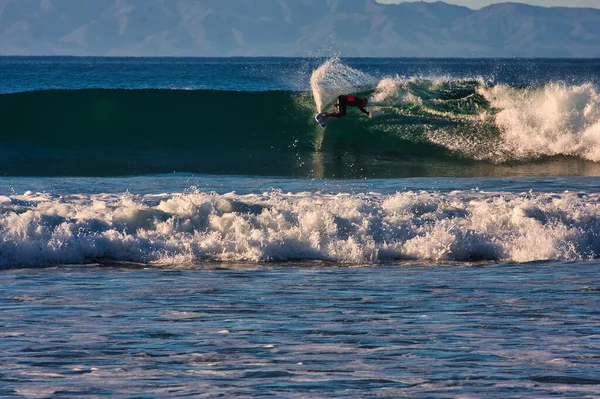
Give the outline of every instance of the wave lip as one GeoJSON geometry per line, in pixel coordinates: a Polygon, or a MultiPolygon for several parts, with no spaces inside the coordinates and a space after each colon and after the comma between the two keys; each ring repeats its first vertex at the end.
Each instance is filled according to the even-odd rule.
{"type": "Polygon", "coordinates": [[[374,193],[329,195],[318,193],[285,194],[278,192],[244,195],[197,192],[138,196],[126,194],[73,195],[62,197],[30,193],[0,197],[0,267],[123,262],[176,265],[193,265],[208,261],[246,262],[326,261],[347,264],[375,264],[408,260],[428,262],[525,262],[547,260],[578,260],[593,259],[600,256],[600,245],[596,238],[600,231],[600,195],[579,193],[545,194],[490,193],[458,191],[450,193],[426,192],[405,192],[388,195],[374,193]]]}

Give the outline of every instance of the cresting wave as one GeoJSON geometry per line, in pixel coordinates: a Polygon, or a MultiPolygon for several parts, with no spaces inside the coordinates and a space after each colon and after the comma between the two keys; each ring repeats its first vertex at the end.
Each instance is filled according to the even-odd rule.
{"type": "Polygon", "coordinates": [[[513,87],[503,84],[494,84],[480,76],[469,79],[457,79],[450,76],[418,77],[408,77],[396,76],[377,79],[347,66],[338,59],[330,59],[314,72],[311,81],[313,95],[319,111],[334,100],[335,96],[340,93],[365,92],[369,94],[371,106],[375,106],[376,123],[374,129],[366,129],[371,133],[385,134],[430,145],[437,145],[457,155],[468,159],[498,163],[517,161],[526,162],[545,157],[560,156],[576,157],[596,162],[600,162],[600,90],[591,83],[579,85],[569,85],[559,82],[551,82],[541,86],[513,87]]]}
{"type": "Polygon", "coordinates": [[[445,154],[443,148],[412,139],[410,129],[415,125],[409,120],[407,134],[386,134],[391,122],[359,119],[354,115],[327,130],[327,136],[314,120],[315,105],[309,93],[285,91],[255,92],[90,89],[31,92],[0,95],[0,107],[3,111],[3,128],[0,132],[0,172],[5,175],[34,176],[62,175],[103,176],[181,172],[220,174],[239,174],[320,177],[366,177],[405,175],[404,167],[394,170],[394,161],[425,153],[429,158],[453,159],[452,154],[445,154]]]}
{"type": "Polygon", "coordinates": [[[537,194],[490,193],[471,191],[458,191],[449,193],[408,191],[387,195],[375,193],[330,195],[319,193],[286,194],[279,192],[245,195],[194,192],[154,195],[111,194],[55,196],[33,193],[0,197],[0,266],[12,266],[129,262],[165,265],[195,265],[206,261],[259,262],[310,261],[330,261],[351,264],[374,264],[400,260],[469,262],[476,261],[499,261],[580,260],[600,257],[600,195],[583,193],[537,194]]]}
{"type": "Polygon", "coordinates": [[[394,177],[434,175],[451,163],[457,176],[462,166],[476,164],[495,165],[536,163],[553,157],[600,162],[600,91],[592,83],[572,86],[556,83],[533,87],[515,87],[491,83],[480,77],[457,79],[450,76],[424,77],[389,76],[377,79],[332,58],[315,70],[311,78],[312,93],[290,91],[244,92],[200,90],[136,90],[98,89],[27,92],[0,95],[3,118],[0,133],[0,172],[5,175],[37,176],[58,175],[105,176],[178,172],[350,178],[361,177],[394,177]],[[376,117],[370,120],[352,111],[347,118],[331,121],[325,132],[312,120],[316,110],[326,110],[340,93],[358,93],[370,97],[370,109],[376,117]]]}

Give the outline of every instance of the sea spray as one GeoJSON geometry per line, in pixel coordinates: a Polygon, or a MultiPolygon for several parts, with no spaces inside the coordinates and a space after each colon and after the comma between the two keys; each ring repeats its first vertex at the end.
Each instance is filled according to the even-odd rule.
{"type": "Polygon", "coordinates": [[[333,58],[328,60],[315,70],[312,75],[310,81],[312,91],[317,110],[319,112],[323,111],[323,107],[334,102],[339,95],[345,95],[372,89],[377,82],[375,78],[365,73],[350,67],[341,62],[340,58],[333,58]]]}

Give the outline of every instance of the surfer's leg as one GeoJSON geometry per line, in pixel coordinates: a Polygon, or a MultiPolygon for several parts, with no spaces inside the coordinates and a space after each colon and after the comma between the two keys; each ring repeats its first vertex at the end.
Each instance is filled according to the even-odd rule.
{"type": "Polygon", "coordinates": [[[346,116],[347,112],[346,105],[346,96],[340,95],[338,98],[338,117],[341,116],[346,116]]]}

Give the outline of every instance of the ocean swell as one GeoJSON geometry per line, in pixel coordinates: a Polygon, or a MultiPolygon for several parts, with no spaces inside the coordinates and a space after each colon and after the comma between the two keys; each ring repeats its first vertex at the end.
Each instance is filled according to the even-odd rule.
{"type": "Polygon", "coordinates": [[[3,116],[0,134],[0,173],[10,176],[106,176],[179,172],[238,175],[354,178],[502,174],[504,165],[532,165],[552,159],[565,163],[558,174],[569,174],[574,162],[600,162],[600,92],[593,84],[571,85],[553,83],[532,87],[517,87],[493,83],[481,77],[458,79],[448,76],[388,76],[376,79],[333,58],[317,68],[311,78],[312,92],[277,91],[247,92],[202,90],[108,89],[61,90],[0,94],[0,107],[3,116]],[[350,93],[368,96],[372,120],[352,109],[346,118],[332,118],[324,130],[313,119],[317,110],[327,110],[338,94],[350,93]]]}

